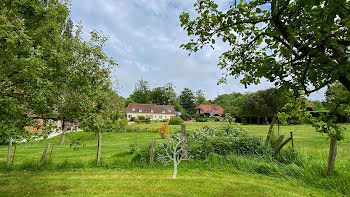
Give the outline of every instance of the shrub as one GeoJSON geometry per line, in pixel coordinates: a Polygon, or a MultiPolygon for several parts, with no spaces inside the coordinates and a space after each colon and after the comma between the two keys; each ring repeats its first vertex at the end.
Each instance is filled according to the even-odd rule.
{"type": "Polygon", "coordinates": [[[173,118],[171,118],[169,122],[169,125],[179,125],[185,121],[180,118],[176,117],[173,118]]]}
{"type": "Polygon", "coordinates": [[[145,116],[140,116],[137,118],[141,121],[142,121],[146,120],[145,116]]]}
{"type": "Polygon", "coordinates": [[[136,118],[135,117],[131,117],[130,120],[131,121],[135,121],[136,118]]]}
{"type": "Polygon", "coordinates": [[[185,121],[192,118],[192,116],[187,113],[182,113],[180,116],[180,118],[184,120],[185,121]]]}
{"type": "Polygon", "coordinates": [[[150,124],[151,122],[150,118],[149,117],[145,119],[147,120],[145,120],[146,124],[150,124]]]}
{"type": "Polygon", "coordinates": [[[138,124],[141,122],[138,118],[135,118],[134,122],[138,124]]]}
{"type": "Polygon", "coordinates": [[[160,120],[160,122],[168,122],[168,120],[164,119],[165,120],[160,120]]]}
{"type": "Polygon", "coordinates": [[[196,120],[198,122],[205,122],[216,121],[220,121],[220,118],[216,117],[197,117],[196,120]]]}

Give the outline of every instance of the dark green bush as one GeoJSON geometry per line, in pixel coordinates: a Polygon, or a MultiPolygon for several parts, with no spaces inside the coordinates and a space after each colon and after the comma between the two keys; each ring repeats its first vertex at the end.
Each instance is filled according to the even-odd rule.
{"type": "Polygon", "coordinates": [[[179,125],[185,121],[180,118],[176,117],[173,118],[171,118],[169,122],[170,125],[179,125]]]}
{"type": "Polygon", "coordinates": [[[216,117],[197,117],[196,120],[198,122],[205,122],[216,121],[220,121],[220,118],[216,117]]]}
{"type": "Polygon", "coordinates": [[[144,116],[140,116],[137,118],[141,121],[147,120],[146,119],[146,117],[144,116]]]}
{"type": "Polygon", "coordinates": [[[130,120],[131,121],[135,121],[136,118],[135,117],[131,117],[130,120]]]}
{"type": "Polygon", "coordinates": [[[184,120],[184,121],[189,120],[193,117],[189,114],[187,113],[182,113],[180,116],[180,118],[184,120]]]}

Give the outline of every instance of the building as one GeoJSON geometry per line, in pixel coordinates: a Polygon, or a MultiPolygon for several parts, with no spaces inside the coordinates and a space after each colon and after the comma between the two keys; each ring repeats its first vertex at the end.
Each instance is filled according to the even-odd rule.
{"type": "Polygon", "coordinates": [[[222,116],[224,112],[223,108],[217,105],[208,105],[200,104],[193,110],[195,110],[195,114],[206,117],[213,117],[222,116]]]}
{"type": "Polygon", "coordinates": [[[127,108],[126,113],[126,117],[129,121],[132,117],[136,117],[145,116],[146,118],[150,118],[150,120],[168,120],[177,116],[174,106],[170,105],[164,105],[148,104],[144,104],[130,103],[127,108]]]}

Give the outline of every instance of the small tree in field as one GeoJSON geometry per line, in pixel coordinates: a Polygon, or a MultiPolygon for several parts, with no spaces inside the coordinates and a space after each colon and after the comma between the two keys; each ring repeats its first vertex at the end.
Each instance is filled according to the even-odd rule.
{"type": "Polygon", "coordinates": [[[185,160],[189,160],[190,157],[187,151],[187,155],[183,154],[182,148],[183,146],[184,140],[181,136],[181,134],[177,133],[179,134],[173,134],[168,137],[160,146],[161,152],[156,159],[162,162],[166,165],[167,165],[171,162],[173,162],[174,167],[173,178],[176,178],[177,174],[177,167],[180,163],[181,161],[185,160]]]}

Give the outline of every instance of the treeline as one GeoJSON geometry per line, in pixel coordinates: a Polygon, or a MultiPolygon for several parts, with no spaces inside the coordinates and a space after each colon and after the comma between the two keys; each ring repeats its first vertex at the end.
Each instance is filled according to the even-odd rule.
{"type": "MultiPolygon", "coordinates": [[[[212,100],[207,100],[204,95],[202,90],[193,91],[188,88],[184,88],[179,95],[175,93],[174,86],[171,82],[162,86],[151,89],[148,81],[140,80],[135,84],[135,88],[133,92],[125,101],[126,106],[130,103],[159,104],[160,105],[174,105],[177,112],[181,112],[183,119],[195,118],[194,109],[198,104],[208,104],[219,105],[224,109],[224,113],[236,118],[236,121],[243,123],[265,124],[269,124],[272,120],[273,115],[279,112],[283,111],[283,107],[287,104],[288,99],[284,93],[275,88],[271,88],[264,90],[260,90],[256,92],[243,94],[235,92],[228,94],[223,94],[218,96],[212,100]]],[[[337,96],[342,87],[337,87],[340,85],[333,85],[332,88],[327,90],[326,99],[322,102],[317,100],[313,101],[307,101],[310,112],[312,110],[316,117],[321,113],[326,113],[331,99],[337,96]]],[[[346,115],[342,116],[339,116],[339,121],[342,122],[346,121],[346,115]]],[[[297,124],[297,120],[293,121],[297,124]]]]}

